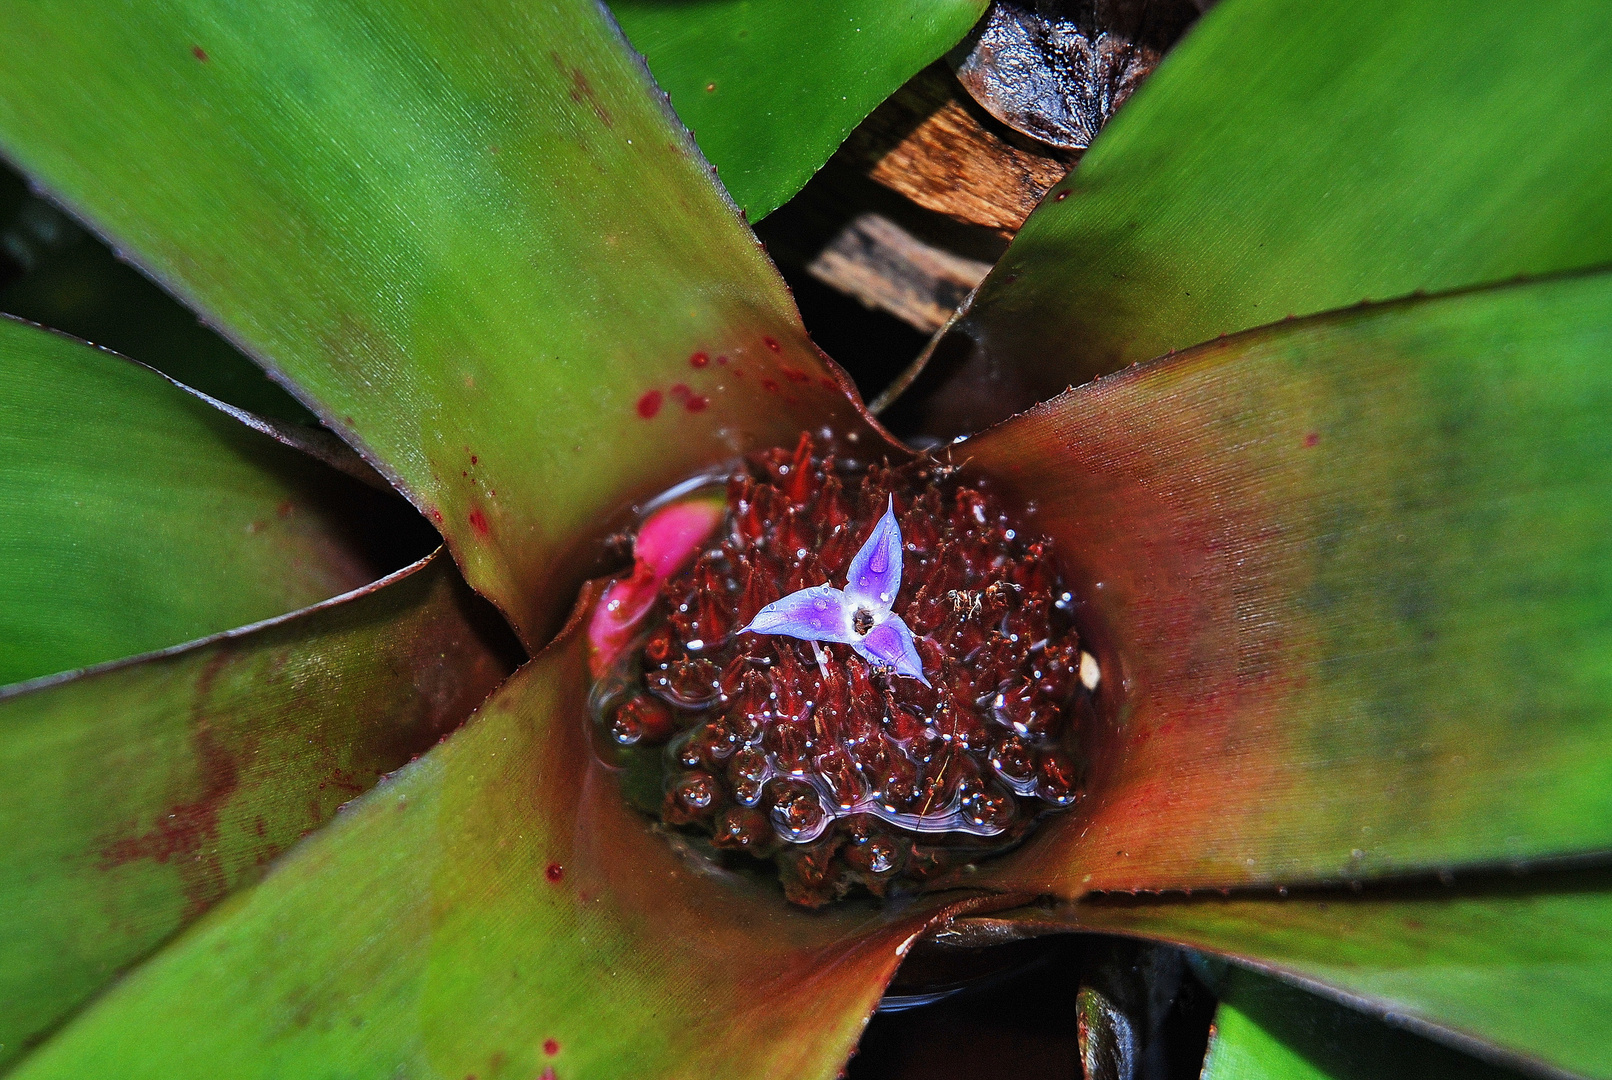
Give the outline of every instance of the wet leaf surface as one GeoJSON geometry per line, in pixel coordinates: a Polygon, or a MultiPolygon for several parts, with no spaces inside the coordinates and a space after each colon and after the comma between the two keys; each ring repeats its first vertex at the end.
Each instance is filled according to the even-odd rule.
{"type": "Polygon", "coordinates": [[[118,986],[23,1065],[16,1077],[77,1076],[113,1067],[123,1076],[328,1074],[441,1076],[492,1075],[741,1077],[836,1076],[907,945],[942,905],[885,914],[853,906],[813,915],[788,908],[775,890],[720,879],[690,863],[620,797],[615,778],[589,749],[584,639],[575,634],[515,675],[461,731],[347,810],[335,823],[283,861],[261,885],[224,906],[118,986]]]}

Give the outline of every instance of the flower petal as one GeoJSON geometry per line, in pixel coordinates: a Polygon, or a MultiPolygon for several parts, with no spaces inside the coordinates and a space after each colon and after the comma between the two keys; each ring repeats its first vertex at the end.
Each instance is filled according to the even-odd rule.
{"type": "Polygon", "coordinates": [[[802,640],[853,644],[861,640],[851,623],[855,608],[841,591],[825,584],[800,590],[764,607],[742,632],[784,635],[802,640]]]}
{"type": "Polygon", "coordinates": [[[711,177],[710,170],[597,0],[420,0],[369,11],[316,3],[289,15],[282,7],[183,0],[116,12],[104,6],[0,4],[0,151],[286,383],[329,425],[387,475],[439,528],[471,584],[500,605],[533,649],[557,629],[589,563],[577,553],[624,523],[624,508],[737,453],[794,440],[804,426],[874,436],[833,370],[808,341],[785,284],[711,177]]]}
{"type": "Polygon", "coordinates": [[[878,613],[889,611],[899,591],[902,578],[902,536],[894,512],[892,494],[885,513],[876,523],[868,538],[854,556],[847,571],[846,595],[853,604],[864,605],[878,613]]]}
{"type": "Polygon", "coordinates": [[[924,674],[920,657],[910,630],[899,616],[892,615],[873,627],[867,634],[852,642],[853,648],[869,662],[894,669],[898,674],[917,679],[927,686],[931,685],[924,674]]]}
{"type": "Polygon", "coordinates": [[[84,1077],[115,1060],[118,1076],[139,1080],[184,1076],[259,1078],[326,1075],[537,1076],[548,1067],[562,1077],[830,1078],[838,1074],[888,980],[914,937],[959,902],[932,897],[898,913],[851,905],[819,913],[790,909],[772,888],[700,872],[622,798],[616,771],[597,758],[584,717],[588,687],[583,636],[577,633],[522,669],[459,732],[347,809],[332,825],[282,860],[262,883],[126,977],[25,1061],[17,1077],[84,1077]]]}

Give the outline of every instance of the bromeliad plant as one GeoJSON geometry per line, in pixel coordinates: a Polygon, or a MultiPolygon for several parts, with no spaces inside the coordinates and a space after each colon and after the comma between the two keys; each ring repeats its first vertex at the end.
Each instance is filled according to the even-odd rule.
{"type": "MultiPolygon", "coordinates": [[[[1611,847],[1612,279],[1608,16],[1595,2],[1536,5],[1525,15],[1440,5],[1226,0],[1203,20],[1035,215],[936,350],[968,355],[946,415],[992,419],[1103,373],[957,445],[945,463],[1049,537],[1077,636],[1101,673],[1079,739],[1082,796],[1009,851],[905,885],[899,905],[852,899],[809,913],[765,881],[715,873],[622,796],[623,780],[590,716],[589,621],[555,636],[605,537],[658,491],[812,435],[862,469],[924,467],[881,433],[805,336],[786,291],[605,13],[588,0],[251,7],[187,0],[127,7],[41,0],[5,8],[0,144],[11,159],[272,372],[438,527],[450,551],[369,584],[342,525],[367,488],[274,441],[309,442],[282,423],[249,428],[149,371],[19,322],[2,325],[5,679],[0,806],[0,1050],[19,1076],[832,1076],[912,940],[949,917],[1000,933],[1086,929],[1182,942],[1534,1072],[1611,1076],[1612,895],[1598,861],[1611,847]],[[505,614],[534,658],[511,677],[453,569],[505,614]]],[[[822,55],[850,85],[806,150],[775,156],[824,72],[771,65],[701,80],[699,58],[645,46],[726,175],[759,178],[746,207],[775,205],[866,106],[965,30],[979,6],[846,3],[802,15],[787,4],[733,5],[720,25],[775,60],[854,15],[822,55]],[[794,110],[719,109],[730,84],[773,93],[794,110]]],[[[1344,1019],[1310,1043],[1287,1028],[1314,1006],[1228,975],[1208,1068],[1216,1076],[1341,1074],[1381,1049],[1344,1019]]],[[[961,663],[900,590],[861,599],[870,626],[908,626],[927,679],[961,663]]],[[[887,689],[923,685],[857,628],[822,646],[825,684],[874,656],[887,689]]],[[[708,534],[690,527],[674,553],[642,548],[633,578],[653,596],[708,534]]],[[[676,5],[622,4],[629,31],[675,45],[676,5]]],[[[898,517],[926,496],[894,492],[898,517]]]]}

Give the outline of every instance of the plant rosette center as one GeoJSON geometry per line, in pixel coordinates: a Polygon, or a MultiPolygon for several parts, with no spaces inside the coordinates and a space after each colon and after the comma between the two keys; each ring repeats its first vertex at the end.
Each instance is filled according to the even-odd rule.
{"type": "Polygon", "coordinates": [[[741,869],[773,862],[790,901],[815,908],[863,887],[878,897],[1017,845],[1040,817],[1078,802],[1084,770],[1079,748],[1098,673],[1071,620],[1075,600],[1059,580],[1049,540],[1027,535],[982,481],[963,482],[954,467],[929,459],[857,469],[820,455],[805,434],[797,448],[756,454],[724,484],[666,505],[647,518],[635,541],[635,568],[604,592],[589,624],[597,674],[592,707],[612,757],[624,770],[628,797],[712,858],[741,869]]]}

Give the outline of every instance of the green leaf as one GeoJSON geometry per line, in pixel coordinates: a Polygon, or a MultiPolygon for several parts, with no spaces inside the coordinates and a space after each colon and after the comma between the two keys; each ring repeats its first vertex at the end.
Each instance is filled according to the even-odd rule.
{"type": "Polygon", "coordinates": [[[1223,989],[1203,1072],[1203,1080],[1472,1080],[1498,1080],[1516,1075],[1295,990],[1244,972],[1236,972],[1223,989]]]}
{"type": "Polygon", "coordinates": [[[183,0],[116,10],[94,0],[49,0],[0,8],[9,61],[0,70],[0,149],[255,358],[290,381],[321,418],[380,467],[442,530],[470,582],[501,606],[532,645],[553,630],[587,568],[583,554],[622,517],[627,505],[751,446],[791,442],[803,426],[863,430],[841,384],[806,338],[788,293],[599,5],[590,0],[338,0],[326,3],[183,0]]]}
{"type": "Polygon", "coordinates": [[[118,985],[18,1069],[16,1077],[81,1076],[113,1071],[126,1078],[193,1076],[537,1076],[549,1064],[560,1077],[834,1077],[906,947],[941,905],[891,915],[853,906],[813,915],[787,906],[777,891],[698,868],[621,798],[616,777],[590,745],[584,640],[575,634],[515,675],[456,735],[347,810],[336,822],[280,863],[263,883],[218,908],[186,936],[118,985]]]}
{"type": "Polygon", "coordinates": [[[0,563],[5,578],[0,597],[0,685],[170,646],[309,605],[372,581],[383,572],[371,533],[402,530],[406,506],[258,433],[156,373],[108,352],[0,316],[0,563]]]}
{"type": "Polygon", "coordinates": [[[952,47],[984,13],[988,0],[824,0],[806,5],[793,0],[612,0],[610,6],[634,47],[642,51],[655,78],[740,207],[755,221],[777,208],[801,188],[867,114],[917,72],[952,47]]]}
{"type": "Polygon", "coordinates": [[[1005,887],[1057,893],[1348,880],[1451,865],[1508,863],[1612,847],[1612,467],[1612,275],[1596,274],[1363,308],[1250,332],[1079,388],[970,441],[957,451],[1013,498],[1036,502],[1038,527],[1054,537],[1103,673],[1096,703],[1108,721],[1088,728],[1089,795],[1074,813],[1053,819],[1013,857],[980,874],[1005,887]]]}
{"type": "Polygon", "coordinates": [[[332,817],[339,806],[426,749],[460,722],[512,668],[483,627],[492,615],[466,589],[446,558],[438,555],[356,593],[263,626],[0,695],[0,909],[7,911],[0,932],[0,1063],[17,1056],[100,988],[229,893],[260,878],[264,865],[332,817]]]}
{"type": "Polygon", "coordinates": [[[100,244],[81,234],[63,250],[51,253],[0,294],[0,311],[55,329],[145,363],[189,387],[256,414],[299,423],[311,423],[315,419],[301,404],[267,378],[264,372],[199,323],[192,314],[100,244]]]}
{"type": "Polygon", "coordinates": [[[1098,932],[1135,934],[1227,955],[1240,962],[1300,983],[1375,1015],[1388,1017],[1461,1047],[1496,1047],[1517,1061],[1531,1060],[1584,1076],[1612,1077],[1612,1048],[1607,1039],[1607,1017],[1612,1014],[1612,895],[1606,873],[1553,880],[1476,881],[1457,891],[1442,887],[1409,889],[1396,896],[1381,889],[1354,896],[1126,901],[1104,898],[1059,909],[1055,920],[1098,932]]]}
{"type": "Polygon", "coordinates": [[[1549,0],[1526,9],[1385,0],[1330,5],[1288,0],[1228,0],[1204,17],[1102,134],[1080,164],[1034,213],[936,355],[964,366],[973,396],[948,410],[947,424],[976,430],[1075,383],[1227,333],[1371,300],[1460,288],[1612,261],[1612,116],[1612,9],[1598,0],[1549,0]]]}

